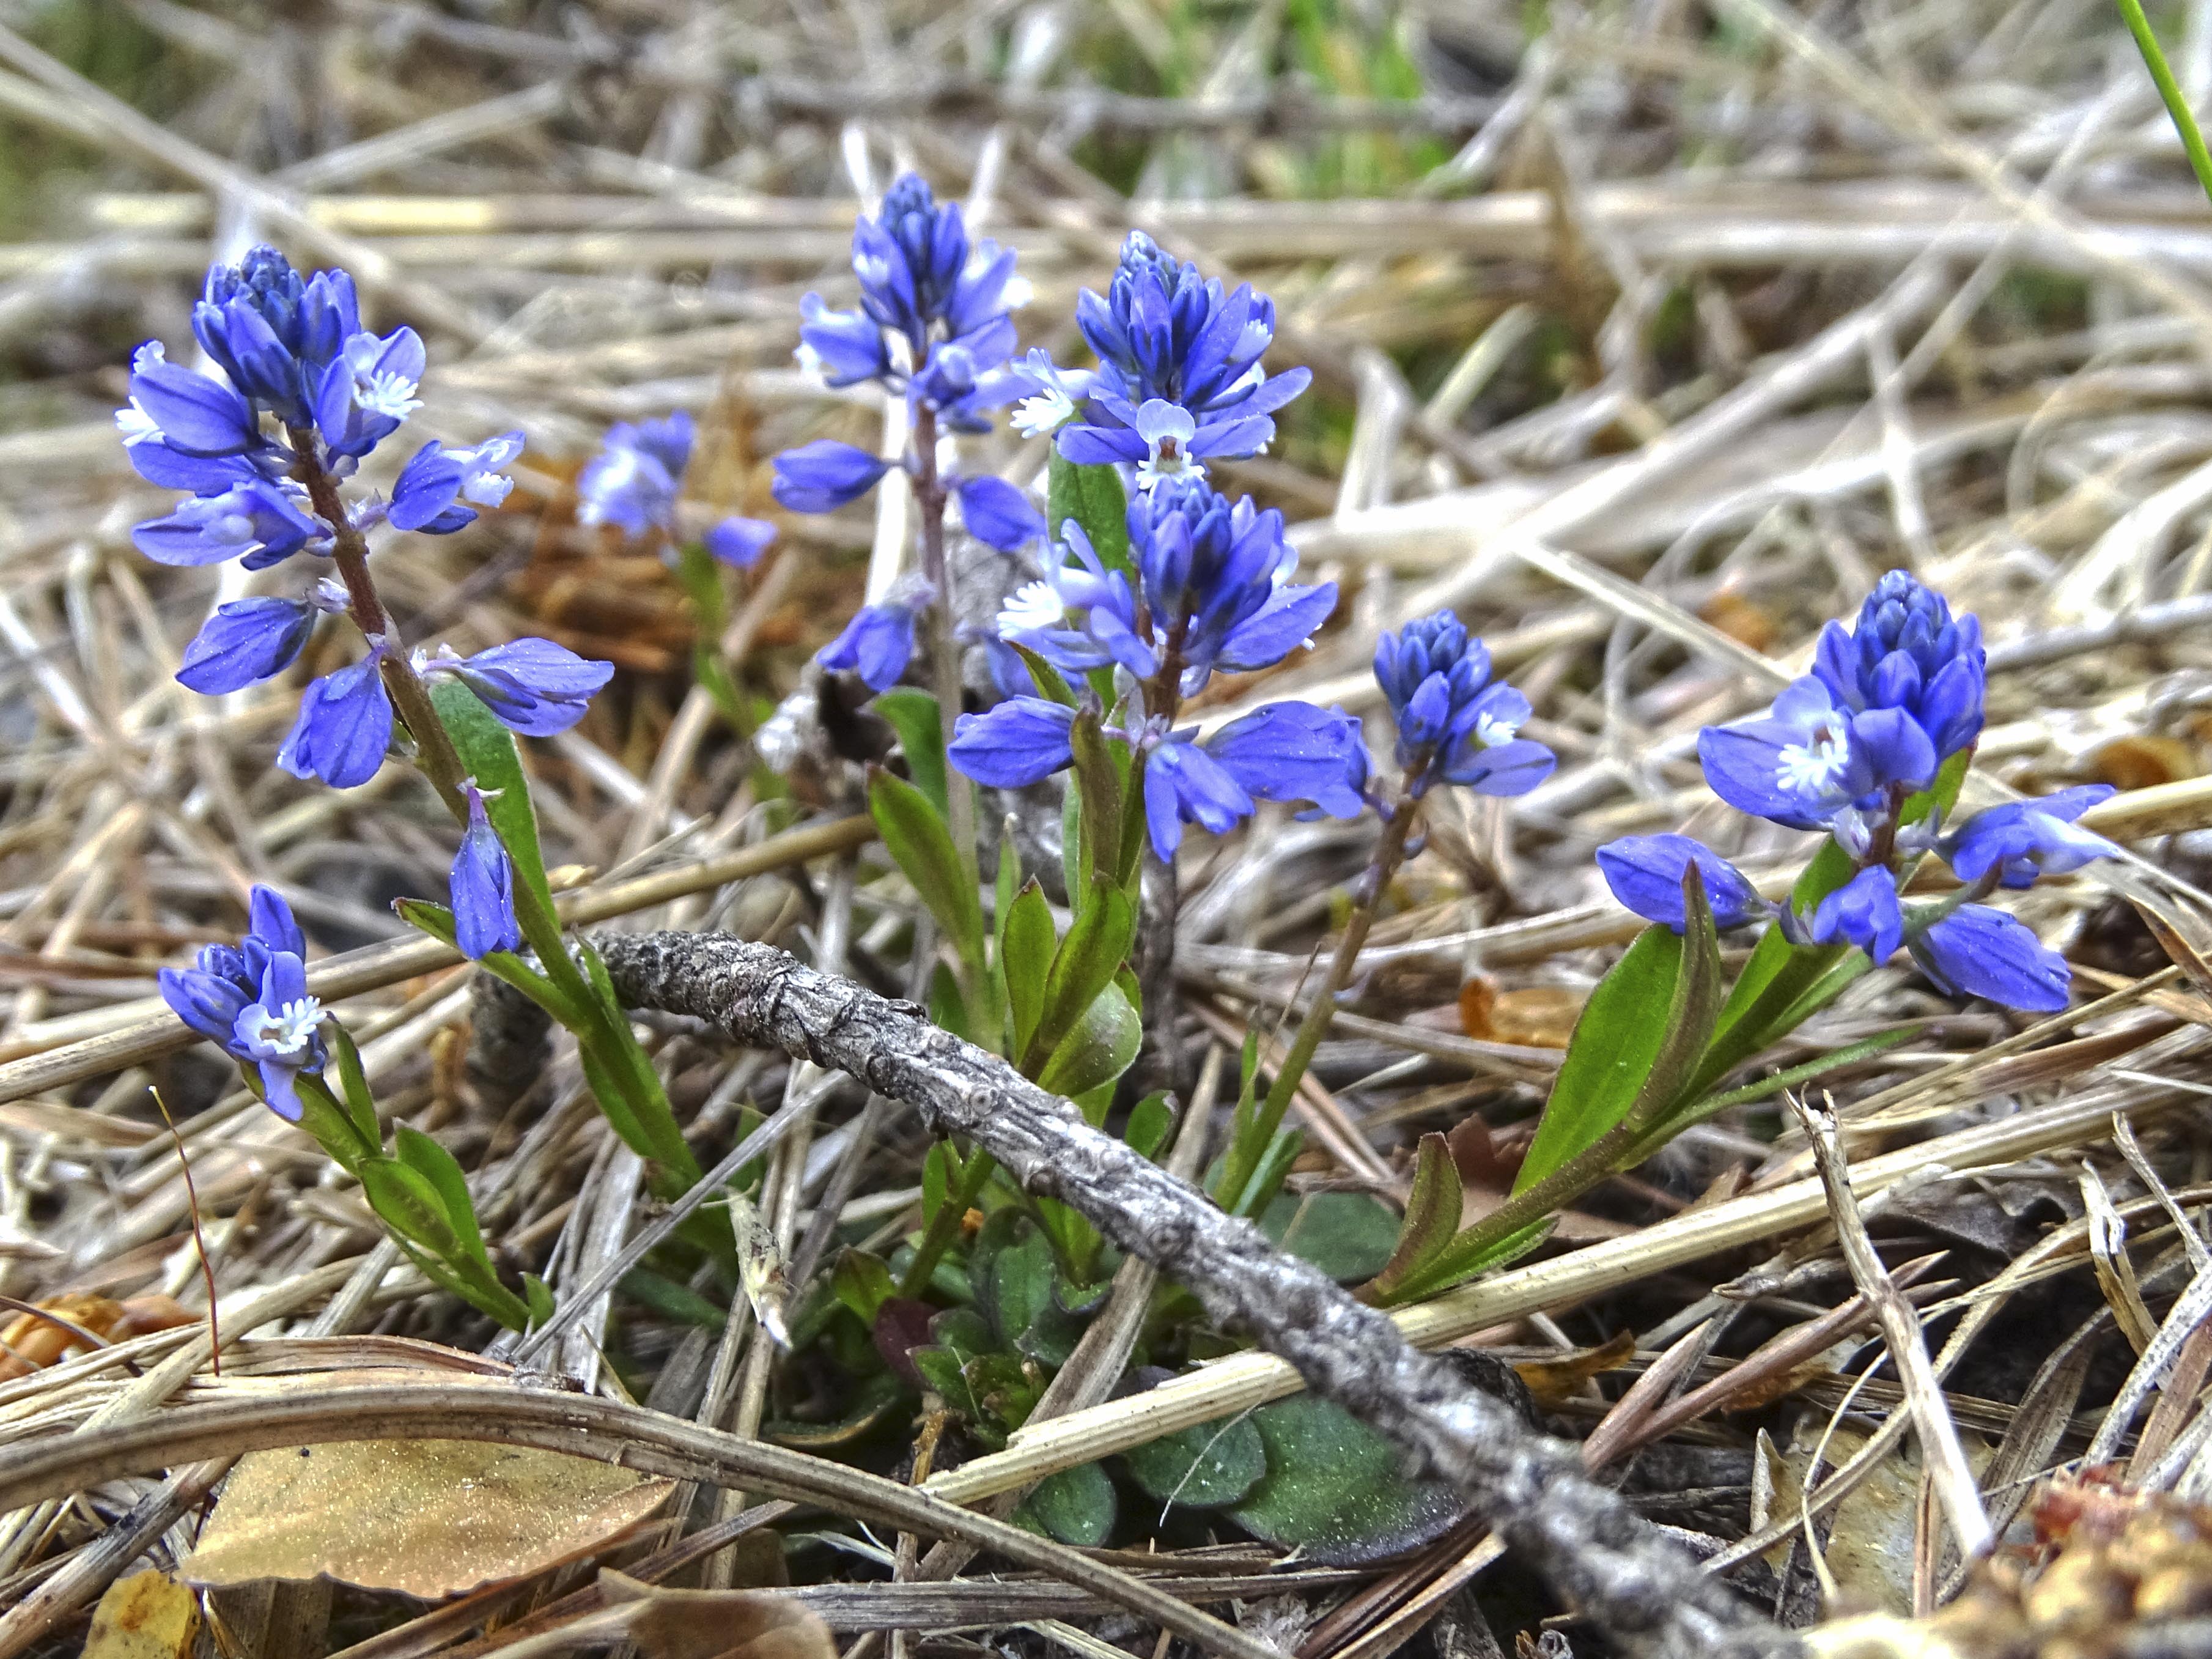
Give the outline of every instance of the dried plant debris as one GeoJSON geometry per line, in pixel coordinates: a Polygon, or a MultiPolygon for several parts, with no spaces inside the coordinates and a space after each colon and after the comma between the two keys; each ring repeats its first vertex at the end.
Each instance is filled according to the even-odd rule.
{"type": "Polygon", "coordinates": [[[2211,1652],[2212,1244],[2212,488],[2202,144],[2212,31],[2133,8],[1577,8],[1328,0],[712,8],[641,0],[258,7],[228,0],[34,0],[0,22],[0,1653],[726,1654],[1142,1655],[1842,1654],[2137,1659],[2211,1652]]]}

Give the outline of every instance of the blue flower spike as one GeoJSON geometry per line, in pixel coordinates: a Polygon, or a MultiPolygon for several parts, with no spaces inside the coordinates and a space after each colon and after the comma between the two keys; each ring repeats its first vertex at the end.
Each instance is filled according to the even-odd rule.
{"type": "Polygon", "coordinates": [[[1547,746],[1517,735],[1533,712],[1526,697],[1510,684],[1492,678],[1489,652],[1453,613],[1440,611],[1379,638],[1373,668],[1397,729],[1396,757],[1410,797],[1418,799],[1440,781],[1497,797],[1523,794],[1551,775],[1557,758],[1547,746]]]}

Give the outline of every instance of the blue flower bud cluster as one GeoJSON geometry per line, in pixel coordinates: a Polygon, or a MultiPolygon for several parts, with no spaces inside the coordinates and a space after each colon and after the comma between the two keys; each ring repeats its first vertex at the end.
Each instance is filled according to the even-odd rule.
{"type": "MultiPolygon", "coordinates": [[[[381,336],[362,327],[354,283],[342,270],[301,276],[276,250],[257,247],[237,265],[212,268],[192,318],[193,333],[216,374],[170,363],[160,341],[138,348],[118,427],[135,468],[151,483],[191,491],[169,514],[137,526],[133,540],[147,556],[167,565],[200,566],[235,559],[258,571],[303,553],[336,566],[296,596],[257,595],[218,605],[185,652],[179,681],[209,696],[234,692],[282,674],[303,653],[324,614],[349,613],[373,626],[363,657],[310,683],[276,760],[283,770],[342,788],[367,782],[391,752],[396,725],[388,675],[453,676],[470,686],[502,723],[522,734],[546,736],[573,726],[613,670],[544,639],[523,639],[461,658],[448,651],[405,664],[375,596],[362,532],[381,521],[408,532],[451,534],[506,499],[523,436],[507,433],[469,447],[426,441],[399,469],[388,504],[370,495],[348,501],[343,487],[418,406],[425,349],[411,328],[381,336]]],[[[304,993],[303,941],[279,898],[256,896],[254,931],[236,951],[220,946],[189,975],[163,976],[164,992],[181,1016],[256,1067],[271,1105],[297,1116],[289,1076],[320,1060],[314,1004],[304,993]]],[[[516,933],[506,859],[477,803],[464,840],[471,894],[498,895],[497,915],[461,903],[464,871],[455,868],[456,911],[469,911],[462,942],[508,949],[516,933]],[[503,875],[489,879],[494,854],[503,875]]]]}
{"type": "Polygon", "coordinates": [[[1680,931],[1686,926],[1683,879],[1696,866],[1717,926],[1724,929],[1773,918],[1795,943],[1858,947],[1879,964],[1905,948],[1931,980],[1951,994],[1978,995],[2030,1012],[2055,1012],[2067,1006],[2070,974],[2065,962],[2013,915],[1976,902],[2002,887],[2026,888],[2044,874],[2066,873],[2119,850],[2076,821],[2112,790],[2098,785],[1984,810],[1947,834],[1933,816],[1906,824],[1907,802],[1932,787],[1945,760],[1971,749],[1983,726],[1986,665],[1977,618],[1952,616],[1946,600],[1901,571],[1882,576],[1850,629],[1831,621],[1819,641],[1813,672],[1785,689],[1764,716],[1702,732],[1698,751],[1709,786],[1739,810],[1794,828],[1826,830],[1858,866],[1850,879],[1803,913],[1769,902],[1748,878],[1714,852],[1679,834],[1626,838],[1599,849],[1598,864],[1613,895],[1635,913],[1680,931]],[[1959,893],[1929,907],[1905,907],[1898,895],[1907,860],[1932,850],[1965,884],[1959,893]]]}

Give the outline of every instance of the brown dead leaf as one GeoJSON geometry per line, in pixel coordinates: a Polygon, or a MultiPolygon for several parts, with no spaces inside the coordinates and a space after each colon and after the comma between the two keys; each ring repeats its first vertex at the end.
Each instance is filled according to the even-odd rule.
{"type": "Polygon", "coordinates": [[[1513,1367],[1540,1407],[1553,1410],[1580,1392],[1583,1384],[1597,1375],[1620,1368],[1632,1359],[1635,1352],[1634,1332],[1624,1328],[1600,1346],[1573,1351],[1553,1357],[1514,1362],[1513,1367]]]}
{"type": "Polygon", "coordinates": [[[191,1591],[159,1571],[143,1571],[112,1583],[98,1602],[81,1659],[180,1659],[191,1651],[199,1624],[198,1600],[191,1591]]]}
{"type": "Polygon", "coordinates": [[[1465,1034],[1475,1039],[1528,1047],[1564,1049],[1586,999],[1586,994],[1561,987],[1540,986],[1502,991],[1480,975],[1465,981],[1457,995],[1461,1021],[1465,1034]]]}
{"type": "Polygon", "coordinates": [[[2202,770],[2191,745],[2179,739],[2154,734],[2137,733],[2120,737],[2098,749],[2089,760],[2089,768],[2098,780],[2125,791],[2152,787],[2198,775],[2202,770]]]}
{"type": "Polygon", "coordinates": [[[801,1601],[756,1589],[721,1591],[667,1589],[646,1584],[611,1570],[602,1570],[599,1583],[608,1607],[623,1612],[626,1632],[647,1659],[835,1659],[836,1650],[826,1624],[801,1601]]]}
{"type": "Polygon", "coordinates": [[[42,1312],[57,1316],[52,1320],[29,1313],[19,1314],[0,1328],[0,1380],[13,1379],[53,1364],[72,1352],[87,1351],[93,1346],[68,1326],[73,1325],[108,1343],[195,1322],[199,1318],[165,1295],[148,1295],[119,1302],[94,1293],[76,1292],[50,1298],[36,1304],[42,1312]]]}
{"type": "Polygon", "coordinates": [[[251,1453],[241,1458],[227,1480],[212,1517],[183,1571],[188,1583],[218,1587],[271,1578],[306,1581],[323,1575],[351,1584],[434,1599],[536,1572],[617,1538],[653,1515],[674,1485],[572,1455],[488,1443],[428,1440],[345,1443],[251,1453]]]}

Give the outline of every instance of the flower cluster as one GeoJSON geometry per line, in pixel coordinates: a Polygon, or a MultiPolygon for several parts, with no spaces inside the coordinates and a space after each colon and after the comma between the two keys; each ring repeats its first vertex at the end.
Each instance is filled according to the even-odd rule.
{"type": "Polygon", "coordinates": [[[325,1016],[320,1001],[307,991],[304,936],[285,900],[269,887],[252,889],[249,931],[238,946],[219,944],[202,947],[191,969],[162,969],[158,975],[161,994],[176,1016],[252,1071],[259,1092],[270,1108],[293,1122],[302,1116],[296,1081],[301,1073],[319,1073],[327,1055],[319,1028],[325,1016]]]}
{"type": "Polygon", "coordinates": [[[1408,798],[1418,799],[1439,781],[1498,797],[1523,794],[1552,775],[1557,757],[1547,746],[1517,735],[1532,712],[1528,698],[1516,689],[1492,677],[1489,652],[1450,611],[1439,611],[1409,623],[1400,634],[1382,635],[1374,657],[1374,673],[1388,702],[1397,732],[1395,754],[1408,798]]]}
{"type": "Polygon", "coordinates": [[[1924,799],[1945,760],[1970,750],[1981,730],[1986,665],[1974,617],[1953,617],[1945,600],[1903,572],[1882,577],[1850,629],[1832,621],[1822,631],[1812,673],[1787,687],[1765,716],[1703,732],[1698,751],[1710,787],[1737,808],[1791,828],[1827,830],[1856,866],[1850,878],[1806,910],[1773,904],[1720,855],[1678,834],[1626,838],[1599,849],[1600,869],[1617,898],[1637,914],[1680,930],[1686,925],[1682,882],[1694,865],[1720,928],[1773,918],[1796,944],[1856,945],[1880,964],[1905,947],[1932,981],[1954,994],[1981,995],[2019,1009],[2051,1012],[2067,1006],[2068,965],[2014,916],[1977,902],[1999,887],[2026,888],[2042,874],[2067,872],[2118,850],[2075,822],[2112,790],[2099,785],[1984,810],[1948,833],[1924,799]],[[1931,850],[1948,863],[1964,886],[1936,904],[1906,907],[1898,895],[1910,861],[1931,850]]]}
{"type": "Polygon", "coordinates": [[[1273,301],[1244,284],[1228,293],[1218,279],[1207,281],[1191,263],[1178,264],[1143,232],[1130,233],[1105,296],[1085,289],[1078,298],[1077,323],[1101,366],[1079,392],[1072,392],[1043,363],[1029,368],[1034,396],[1047,398],[1044,409],[1028,411],[1033,428],[1045,411],[1064,404],[1072,416],[1079,400],[1085,405],[1081,419],[1060,427],[1056,440],[1060,454],[1078,464],[1133,463],[1140,487],[1191,471],[1202,475],[1206,458],[1246,458],[1263,451],[1273,436],[1273,412],[1298,395],[1310,381],[1310,371],[1301,367],[1269,378],[1260,363],[1275,337],[1273,301]]]}
{"type": "MultiPolygon", "coordinates": [[[[615,525],[630,536],[673,535],[678,530],[678,504],[696,439],[696,426],[689,413],[678,410],[660,420],[617,423],[605,433],[600,449],[579,475],[577,520],[586,526],[615,525]]],[[[776,538],[775,526],[763,520],[731,515],[709,526],[702,539],[708,554],[741,569],[754,567],[776,538]]]]}
{"type": "MultiPolygon", "coordinates": [[[[416,407],[426,354],[411,329],[380,336],[362,327],[351,278],[340,270],[302,278],[282,255],[257,247],[237,267],[217,265],[195,308],[192,327],[220,374],[203,374],[168,362],[160,342],[149,342],[134,355],[129,404],[116,417],[131,460],[142,477],[193,493],[165,517],[143,523],[133,532],[147,556],[173,566],[237,559],[260,570],[300,553],[329,559],[336,575],[319,575],[298,596],[257,595],[217,605],[185,653],[178,677],[190,689],[213,696],[235,692],[281,674],[304,653],[323,614],[350,614],[363,630],[365,655],[310,683],[276,764],[340,788],[366,783],[392,750],[397,723],[391,688],[449,674],[518,733],[546,737],[574,725],[612,672],[550,641],[525,638],[463,658],[447,649],[408,659],[392,635],[367,562],[364,531],[383,520],[395,529],[450,534],[475,520],[477,506],[497,506],[512,489],[503,470],[521,453],[520,434],[507,434],[467,448],[431,441],[420,447],[398,472],[389,504],[370,496],[348,503],[342,487],[416,407]]],[[[297,994],[298,933],[274,896],[258,913],[240,963],[227,957],[189,983],[204,1029],[228,1045],[247,1042],[240,1009],[258,1009],[251,1051],[280,1110],[293,1097],[280,1075],[313,1046],[313,1002],[297,994]],[[259,927],[262,910],[282,921],[275,933],[259,927]]],[[[507,939],[514,933],[511,896],[501,905],[505,924],[480,907],[463,940],[507,939]]],[[[463,857],[506,863],[473,807],[463,857]]],[[[500,893],[511,893],[511,872],[499,878],[500,893]]]]}
{"type": "MultiPolygon", "coordinates": [[[[1309,802],[1336,816],[1352,816],[1363,805],[1353,780],[1364,773],[1358,724],[1341,714],[1295,702],[1272,703],[1203,738],[1172,723],[1176,704],[1200,690],[1215,672],[1249,672],[1273,665],[1305,643],[1334,609],[1336,586],[1291,583],[1297,556],[1284,541],[1281,514],[1257,509],[1248,497],[1233,504],[1190,475],[1132,499],[1125,518],[1136,574],[1108,568],[1078,522],[1066,521],[1051,570],[1015,594],[999,617],[1000,635],[1069,676],[1118,667],[1135,681],[1118,734],[1140,759],[1146,821],[1155,851],[1170,856],[1188,822],[1221,834],[1266,800],[1309,802]]],[[[962,773],[988,787],[1023,787],[1072,764],[1073,707],[1041,697],[1018,695],[982,715],[963,715],[948,755],[962,773]]]]}
{"type": "MultiPolygon", "coordinates": [[[[989,412],[1022,394],[1029,384],[1006,373],[1017,336],[1008,311],[1024,298],[1012,252],[988,240],[969,238],[958,205],[936,203],[926,182],[908,173],[887,191],[876,217],[856,222],[851,261],[861,293],[858,310],[835,311],[812,293],[803,300],[799,362],[831,389],[872,381],[906,398],[939,429],[977,434],[989,429],[989,412]]],[[[867,493],[895,463],[847,444],[823,439],[787,451],[775,459],[776,499],[791,511],[831,512],[867,493]]],[[[974,533],[993,539],[963,493],[974,533]]],[[[1038,519],[1019,540],[993,544],[1014,548],[1042,528],[1038,519]]],[[[919,471],[925,458],[908,455],[908,470],[919,471]]]]}

